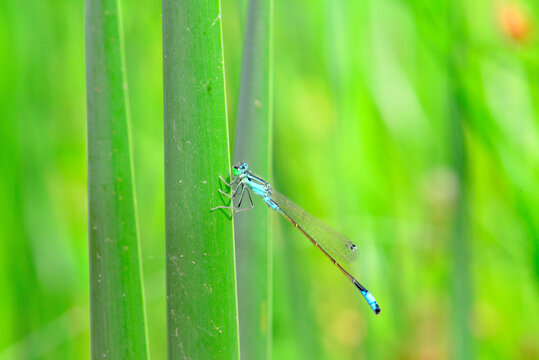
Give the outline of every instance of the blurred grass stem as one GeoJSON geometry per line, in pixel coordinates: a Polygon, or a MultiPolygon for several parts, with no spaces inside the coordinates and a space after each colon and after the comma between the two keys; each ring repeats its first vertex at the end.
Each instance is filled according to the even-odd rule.
{"type": "MultiPolygon", "coordinates": [[[[273,0],[250,0],[248,6],[247,22],[244,43],[241,80],[235,138],[234,161],[246,161],[254,172],[266,179],[271,179],[272,140],[272,22],[273,0]]],[[[261,203],[257,203],[251,211],[243,212],[234,217],[235,231],[235,243],[237,259],[238,303],[240,334],[240,349],[242,359],[271,359],[272,335],[272,249],[270,238],[270,211],[261,203]]]]}

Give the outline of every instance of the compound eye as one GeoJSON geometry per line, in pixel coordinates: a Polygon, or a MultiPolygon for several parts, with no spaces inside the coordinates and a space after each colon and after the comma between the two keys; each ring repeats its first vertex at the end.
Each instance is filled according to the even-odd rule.
{"type": "Polygon", "coordinates": [[[241,174],[241,170],[237,167],[233,167],[232,171],[235,176],[239,176],[241,174]]]}

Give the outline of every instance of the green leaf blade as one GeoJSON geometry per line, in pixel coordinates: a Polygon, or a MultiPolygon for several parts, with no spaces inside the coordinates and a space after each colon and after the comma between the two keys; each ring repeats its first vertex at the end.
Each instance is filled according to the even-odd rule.
{"type": "Polygon", "coordinates": [[[132,163],[129,137],[127,100],[119,9],[117,2],[113,0],[88,0],[86,4],[86,58],[88,129],[88,187],[89,209],[90,273],[91,344],[92,359],[113,358],[147,359],[148,355],[137,223],[132,174],[132,163]]]}
{"type": "MultiPolygon", "coordinates": [[[[251,0],[249,4],[243,54],[242,73],[235,138],[235,162],[244,161],[249,164],[250,169],[267,180],[271,181],[272,137],[272,108],[273,104],[272,93],[272,18],[273,0],[251,0]]],[[[251,211],[239,213],[234,219],[238,275],[238,303],[240,334],[240,347],[241,357],[245,359],[271,359],[272,339],[272,250],[270,239],[270,210],[255,198],[255,206],[251,211]]]]}
{"type": "Polygon", "coordinates": [[[233,237],[233,227],[230,211],[225,210],[209,211],[213,207],[224,204],[216,189],[225,189],[218,176],[229,177],[230,170],[223,59],[219,1],[199,2],[170,0],[163,3],[163,25],[165,148],[165,198],[167,293],[168,341],[168,359],[186,358],[201,359],[238,359],[237,313],[233,237]]]}

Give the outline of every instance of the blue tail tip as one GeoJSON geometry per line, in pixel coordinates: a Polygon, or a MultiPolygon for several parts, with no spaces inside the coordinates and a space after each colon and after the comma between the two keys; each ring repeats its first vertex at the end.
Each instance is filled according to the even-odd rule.
{"type": "Polygon", "coordinates": [[[361,292],[367,302],[375,314],[377,315],[379,314],[381,310],[378,304],[372,294],[365,289],[363,290],[361,290],[361,292]]]}

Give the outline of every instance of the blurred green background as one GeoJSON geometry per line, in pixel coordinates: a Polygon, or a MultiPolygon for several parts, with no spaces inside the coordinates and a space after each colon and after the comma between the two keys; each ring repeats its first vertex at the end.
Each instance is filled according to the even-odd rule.
{"type": "MultiPolygon", "coordinates": [[[[279,218],[274,217],[274,359],[448,359],[452,358],[539,359],[539,22],[537,1],[482,0],[439,2],[420,0],[314,0],[309,2],[274,0],[274,187],[354,240],[360,249],[360,260],[349,269],[377,297],[383,312],[376,318],[356,290],[301,234],[279,218]]],[[[89,359],[89,334],[84,46],[84,3],[64,0],[30,3],[9,0],[0,2],[0,289],[0,359],[89,359]]],[[[148,1],[122,4],[138,205],[151,358],[166,359],[161,18],[161,3],[148,1]]],[[[229,121],[234,130],[240,76],[246,0],[222,1],[229,121]]]]}

